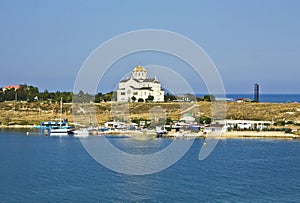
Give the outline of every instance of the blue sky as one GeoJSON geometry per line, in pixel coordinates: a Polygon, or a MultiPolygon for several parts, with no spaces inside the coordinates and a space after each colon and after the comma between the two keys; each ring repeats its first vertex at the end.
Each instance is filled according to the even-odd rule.
{"type": "MultiPolygon", "coordinates": [[[[0,0],[0,65],[1,69],[0,86],[25,83],[37,86],[42,90],[47,89],[51,91],[71,91],[78,71],[85,60],[93,50],[107,40],[122,33],[140,29],[164,29],[179,33],[188,37],[200,45],[214,61],[221,75],[227,93],[252,93],[254,83],[260,83],[262,93],[300,93],[300,32],[299,20],[300,16],[300,1],[253,0],[249,1],[177,1],[106,1],[31,1],[0,0]]],[[[159,64],[165,60],[161,56],[154,58],[155,63],[151,63],[151,56],[145,57],[134,57],[126,59],[121,64],[130,68],[136,65],[159,64]]],[[[116,83],[122,76],[118,75],[116,71],[112,71],[110,78],[105,80],[107,84],[98,90],[105,92],[115,88],[116,83]]],[[[191,84],[196,92],[203,92],[202,83],[194,80],[191,84]]]]}

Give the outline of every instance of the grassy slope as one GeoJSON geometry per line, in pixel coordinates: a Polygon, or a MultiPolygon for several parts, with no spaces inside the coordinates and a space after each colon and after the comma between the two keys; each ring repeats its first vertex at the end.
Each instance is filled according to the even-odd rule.
{"type": "MultiPolygon", "coordinates": [[[[174,120],[180,119],[182,112],[188,109],[185,113],[191,113],[202,116],[211,116],[211,103],[207,102],[191,103],[169,103],[136,103],[124,104],[116,105],[109,103],[104,103],[96,104],[97,119],[99,123],[103,123],[116,117],[120,120],[122,117],[129,118],[149,118],[158,115],[162,115],[164,114],[174,120]]],[[[300,123],[300,104],[296,103],[286,103],[282,104],[272,103],[244,103],[228,102],[226,105],[226,118],[231,119],[271,120],[277,121],[279,120],[294,121],[300,123]]],[[[34,103],[8,102],[0,103],[0,122],[5,125],[9,123],[12,124],[37,124],[41,121],[50,120],[54,118],[59,118],[59,104],[34,103]],[[14,112],[14,105],[16,110],[14,112]]],[[[73,121],[72,106],[71,104],[63,104],[63,117],[69,118],[69,121],[73,121]]]]}

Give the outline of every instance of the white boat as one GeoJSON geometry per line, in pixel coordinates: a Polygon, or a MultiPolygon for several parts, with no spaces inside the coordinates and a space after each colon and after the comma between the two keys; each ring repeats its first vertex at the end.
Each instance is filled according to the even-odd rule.
{"type": "Polygon", "coordinates": [[[51,128],[50,131],[50,133],[68,133],[69,131],[69,129],[63,128],[51,128]]]}
{"type": "MultiPolygon", "coordinates": [[[[74,132],[71,129],[67,128],[61,124],[63,123],[61,122],[59,122],[59,125],[57,126],[55,126],[49,129],[50,135],[51,136],[68,136],[66,135],[71,134],[74,132]]],[[[61,97],[60,106],[60,121],[62,120],[62,99],[61,97]]]]}
{"type": "Polygon", "coordinates": [[[56,132],[54,133],[50,133],[50,136],[60,136],[58,137],[68,136],[68,133],[60,133],[56,132]]]}
{"type": "Polygon", "coordinates": [[[59,120],[61,119],[54,119],[50,121],[44,121],[40,122],[40,125],[35,125],[34,128],[39,129],[49,129],[61,126],[62,128],[66,128],[71,129],[73,128],[73,126],[69,126],[68,123],[67,119],[59,120]]]}
{"type": "Polygon", "coordinates": [[[88,137],[89,136],[89,132],[88,129],[78,129],[80,130],[75,130],[74,133],[74,135],[72,136],[77,137],[88,137]]]}
{"type": "Polygon", "coordinates": [[[162,137],[163,134],[167,134],[167,130],[163,127],[157,126],[156,129],[156,133],[157,137],[162,137]]]}

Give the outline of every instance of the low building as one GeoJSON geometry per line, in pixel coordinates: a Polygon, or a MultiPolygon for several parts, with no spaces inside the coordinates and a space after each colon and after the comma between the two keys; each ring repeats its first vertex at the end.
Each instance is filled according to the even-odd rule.
{"type": "Polygon", "coordinates": [[[205,133],[217,133],[226,132],[227,130],[227,126],[224,124],[217,123],[215,124],[211,124],[207,126],[204,127],[203,132],[203,133],[207,134],[205,133]]]}
{"type": "Polygon", "coordinates": [[[20,88],[22,87],[19,85],[9,85],[2,88],[3,91],[5,91],[10,89],[14,89],[15,91],[20,88]]]}
{"type": "Polygon", "coordinates": [[[111,128],[122,129],[127,128],[127,124],[125,122],[113,121],[108,121],[110,122],[105,122],[104,125],[106,128],[111,128]]]}
{"type": "Polygon", "coordinates": [[[251,102],[251,99],[247,98],[239,98],[235,101],[239,103],[246,102],[251,102]]]}
{"type": "Polygon", "coordinates": [[[248,130],[253,129],[257,129],[261,130],[265,128],[270,125],[272,125],[272,122],[268,121],[262,121],[244,120],[227,120],[223,121],[228,128],[237,129],[246,129],[248,130]]]}

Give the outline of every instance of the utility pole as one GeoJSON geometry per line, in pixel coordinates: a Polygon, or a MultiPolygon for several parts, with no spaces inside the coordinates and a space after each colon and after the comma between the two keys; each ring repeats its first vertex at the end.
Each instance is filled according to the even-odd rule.
{"type": "Polygon", "coordinates": [[[16,111],[16,107],[17,97],[17,92],[15,92],[15,96],[14,107],[14,115],[16,111]]]}

